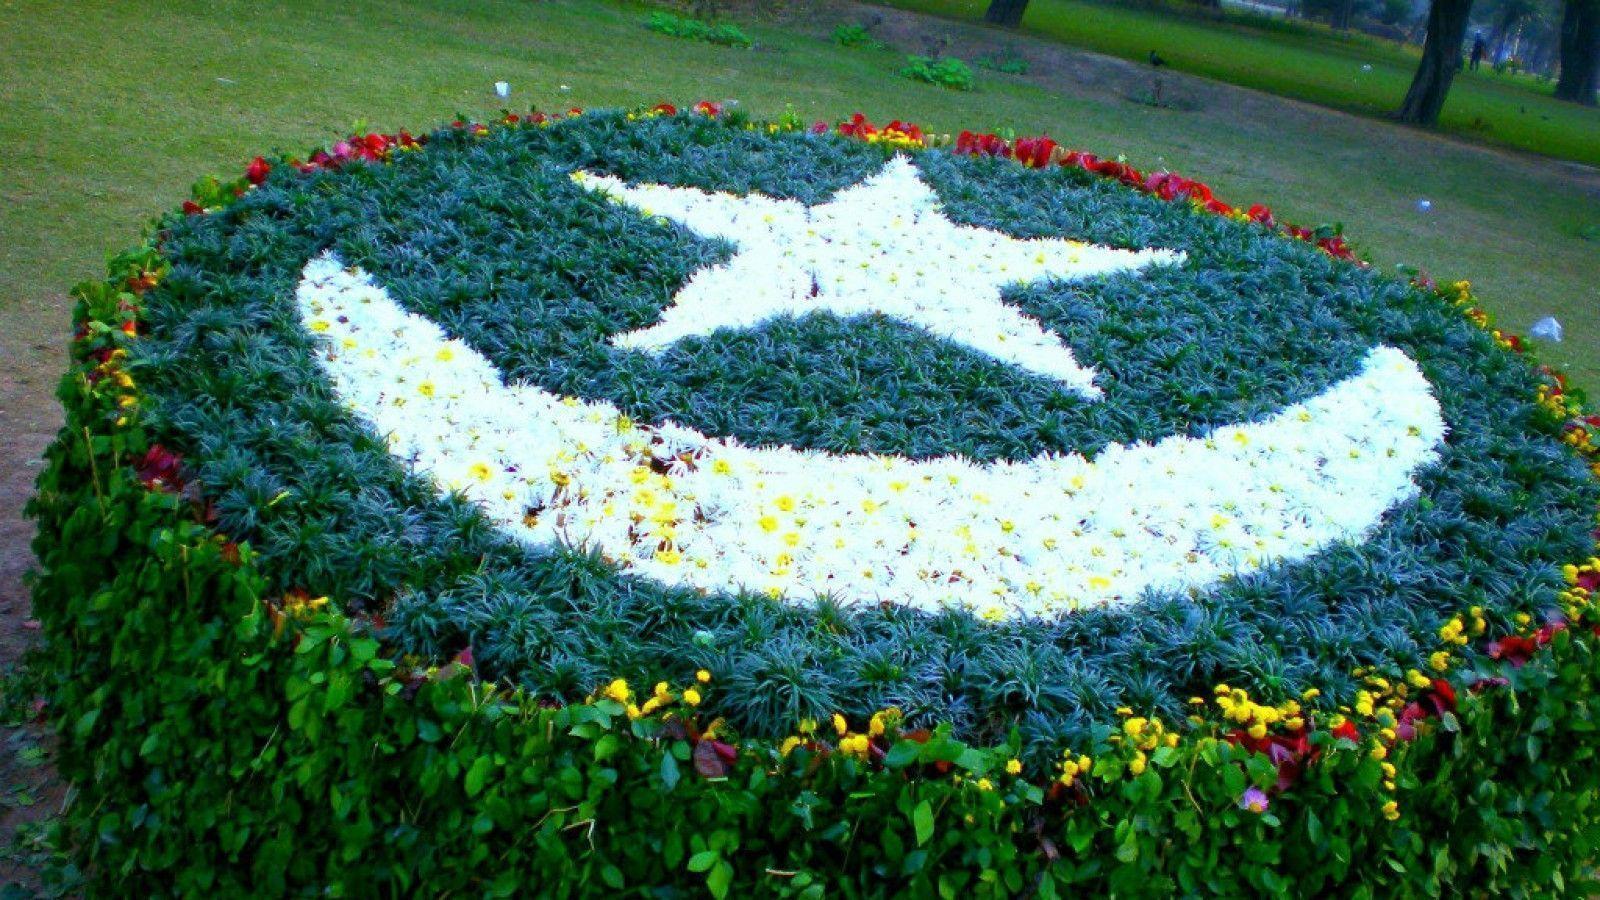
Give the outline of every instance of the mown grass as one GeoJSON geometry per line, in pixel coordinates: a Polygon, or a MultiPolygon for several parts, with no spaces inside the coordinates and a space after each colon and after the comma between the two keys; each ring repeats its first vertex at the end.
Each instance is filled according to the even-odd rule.
{"type": "MultiPolygon", "coordinates": [[[[1032,0],[1023,20],[1023,29],[1064,42],[1142,63],[1153,49],[1178,70],[1364,115],[1386,116],[1398,109],[1417,66],[1417,50],[1377,39],[1307,26],[1265,28],[1087,0],[1032,0]]],[[[1600,111],[1556,101],[1549,87],[1527,77],[1499,75],[1486,68],[1462,72],[1455,82],[1439,125],[1448,132],[1565,159],[1600,165],[1600,111]]],[[[988,0],[884,0],[894,6],[970,20],[980,19],[988,0]]]]}
{"type": "Polygon", "coordinates": [[[1296,222],[1343,221],[1380,264],[1413,263],[1441,275],[1473,278],[1506,323],[1521,330],[1542,314],[1556,314],[1568,325],[1568,340],[1544,353],[1591,383],[1600,372],[1600,329],[1591,320],[1600,295],[1600,244],[1579,235],[1600,222],[1595,200],[1534,167],[1445,141],[1425,141],[1394,128],[1337,115],[1229,117],[1154,109],[1119,98],[1064,94],[1006,76],[981,77],[974,93],[948,91],[898,78],[899,55],[836,47],[826,38],[751,22],[747,30],[766,50],[736,50],[656,35],[643,28],[647,8],[628,3],[569,0],[353,0],[332,6],[304,0],[265,4],[228,0],[88,0],[70,5],[38,0],[0,0],[0,29],[7,35],[0,73],[0,349],[20,334],[60,334],[67,325],[66,287],[97,272],[105,252],[131,244],[150,215],[176,205],[195,176],[209,172],[238,173],[250,155],[275,147],[300,153],[359,123],[381,128],[426,128],[456,114],[487,116],[502,105],[490,92],[494,80],[511,81],[514,105],[550,108],[736,98],[755,115],[775,116],[791,103],[805,117],[836,119],[858,110],[876,118],[907,117],[939,130],[1010,126],[1150,167],[1168,167],[1207,180],[1228,200],[1266,202],[1296,222]],[[1430,215],[1414,210],[1419,196],[1434,200],[1430,215]]]}

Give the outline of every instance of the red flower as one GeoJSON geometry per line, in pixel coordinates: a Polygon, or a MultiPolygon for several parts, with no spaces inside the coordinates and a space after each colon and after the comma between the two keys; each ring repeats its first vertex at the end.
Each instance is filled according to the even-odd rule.
{"type": "Polygon", "coordinates": [[[1276,223],[1273,213],[1270,208],[1262,204],[1258,203],[1252,205],[1247,212],[1247,216],[1252,220],[1268,227],[1274,227],[1276,223]]]}
{"type": "Polygon", "coordinates": [[[979,134],[968,131],[963,131],[958,135],[955,148],[955,152],[960,155],[973,155],[1002,156],[1007,155],[1009,149],[1005,141],[994,134],[979,134]]]}
{"type": "Polygon", "coordinates": [[[651,111],[657,114],[671,116],[676,115],[678,111],[675,106],[669,103],[664,102],[656,105],[651,111]]]}
{"type": "Polygon", "coordinates": [[[1443,679],[1435,678],[1431,692],[1425,696],[1425,701],[1433,704],[1437,714],[1441,715],[1445,712],[1454,712],[1457,708],[1457,695],[1452,685],[1443,679]]]}
{"type": "Polygon", "coordinates": [[[1360,732],[1352,721],[1347,719],[1338,726],[1332,729],[1332,734],[1337,738],[1348,740],[1352,742],[1359,742],[1360,738],[1360,732]]]}
{"type": "Polygon", "coordinates": [[[246,170],[246,177],[250,184],[259,185],[264,182],[271,170],[270,166],[263,157],[257,155],[249,164],[246,170]]]}
{"type": "Polygon", "coordinates": [[[187,215],[196,215],[201,214],[205,211],[201,205],[192,200],[184,200],[182,207],[182,211],[187,215]]]}
{"type": "Polygon", "coordinates": [[[700,101],[693,106],[695,112],[705,116],[713,118],[719,116],[723,113],[723,108],[722,104],[712,101],[700,101]]]}
{"type": "Polygon", "coordinates": [[[1519,668],[1530,659],[1539,646],[1534,640],[1518,635],[1510,635],[1493,642],[1488,647],[1488,652],[1491,658],[1508,662],[1515,668],[1519,668]]]}
{"type": "Polygon", "coordinates": [[[1058,145],[1051,139],[1046,136],[1036,138],[1023,138],[1016,140],[1011,150],[1013,157],[1028,168],[1041,168],[1049,164],[1052,156],[1058,145]]]}

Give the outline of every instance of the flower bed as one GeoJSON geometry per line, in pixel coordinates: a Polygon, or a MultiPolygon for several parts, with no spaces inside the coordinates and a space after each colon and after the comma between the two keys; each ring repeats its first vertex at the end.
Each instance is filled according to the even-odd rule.
{"type": "Polygon", "coordinates": [[[1534,369],[1474,308],[1465,286],[1405,285],[1356,264],[1344,239],[1222,204],[1202,183],[1062,150],[1049,140],[931,139],[912,127],[754,125],[705,104],[696,109],[535,117],[346,141],[305,161],[257,159],[236,183],[206,183],[149,247],[117,259],[109,282],[81,287],[76,363],[61,392],[70,420],[40,482],[37,605],[47,631],[64,772],[82,787],[65,827],[97,879],[164,890],[567,891],[703,883],[714,893],[1329,891],[1582,887],[1592,850],[1588,593],[1595,585],[1590,429],[1557,376],[1534,369]]]}

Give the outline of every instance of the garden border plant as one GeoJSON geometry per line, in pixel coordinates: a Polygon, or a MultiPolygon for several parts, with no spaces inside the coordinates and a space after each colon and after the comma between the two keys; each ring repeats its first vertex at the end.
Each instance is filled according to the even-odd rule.
{"type": "MultiPolygon", "coordinates": [[[[376,636],[381,623],[300,593],[269,594],[254,551],[218,532],[207,499],[139,415],[144,398],[127,350],[141,339],[141,298],[168,274],[158,233],[150,245],[113,259],[109,279],[78,287],[73,362],[59,392],[68,416],[29,511],[40,521],[35,606],[47,637],[34,662],[59,688],[50,705],[62,772],[78,789],[57,833],[100,889],[153,894],[510,892],[533,887],[550,894],[703,883],[713,895],[1003,894],[1030,892],[1423,894],[1458,889],[1588,892],[1595,845],[1595,623],[1588,596],[1600,583],[1600,560],[1575,560],[1552,619],[1522,618],[1500,635],[1472,608],[1443,624],[1428,672],[1354,672],[1363,686],[1345,710],[1317,712],[1314,696],[1266,704],[1236,684],[1195,699],[1191,722],[1163,722],[1125,709],[1093,746],[1042,769],[1022,765],[1017,738],[993,747],[968,746],[943,729],[908,729],[890,709],[862,721],[801,722],[786,740],[734,740],[698,709],[715,707],[716,680],[644,687],[614,680],[585,702],[556,707],[477,677],[470,651],[443,665],[392,656],[376,636]]],[[[1353,254],[1338,234],[1280,226],[1265,209],[1234,210],[1197,182],[1062,150],[1049,140],[962,134],[953,150],[1007,157],[1027,167],[1076,166],[1169,200],[1251,219],[1345,258],[1353,254]]],[[[380,162],[421,144],[404,134],[355,137],[298,165],[310,169],[380,162]]],[[[1579,453],[1593,456],[1593,427],[1553,373],[1537,398],[1579,453]]],[[[288,160],[257,159],[238,181],[202,183],[185,209],[196,216],[231,202],[288,160]]],[[[837,129],[846,137],[911,149],[943,143],[899,122],[880,130],[858,116],[837,129]]],[[[1434,289],[1439,299],[1489,328],[1463,283],[1434,289]]],[[[543,126],[547,116],[508,116],[494,126],[458,123],[468,133],[543,126]]],[[[661,106],[642,115],[722,115],[705,103],[689,114],[661,106]]]]}

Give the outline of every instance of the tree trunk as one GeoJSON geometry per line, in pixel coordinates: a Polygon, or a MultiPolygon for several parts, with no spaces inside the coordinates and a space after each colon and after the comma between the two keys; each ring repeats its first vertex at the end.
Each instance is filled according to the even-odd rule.
{"type": "Polygon", "coordinates": [[[1016,28],[1020,25],[1024,12],[1028,4],[1028,0],[991,0],[984,17],[985,21],[990,24],[1011,28],[1016,28]]]}
{"type": "Polygon", "coordinates": [[[1600,87],[1600,0],[1567,0],[1560,31],[1560,74],[1555,90],[1555,96],[1560,99],[1592,106],[1597,104],[1596,94],[1600,87]]]}
{"type": "Polygon", "coordinates": [[[1473,0],[1431,0],[1422,59],[1398,114],[1401,121],[1428,126],[1436,124],[1455,73],[1462,67],[1462,45],[1469,18],[1473,0]]]}

